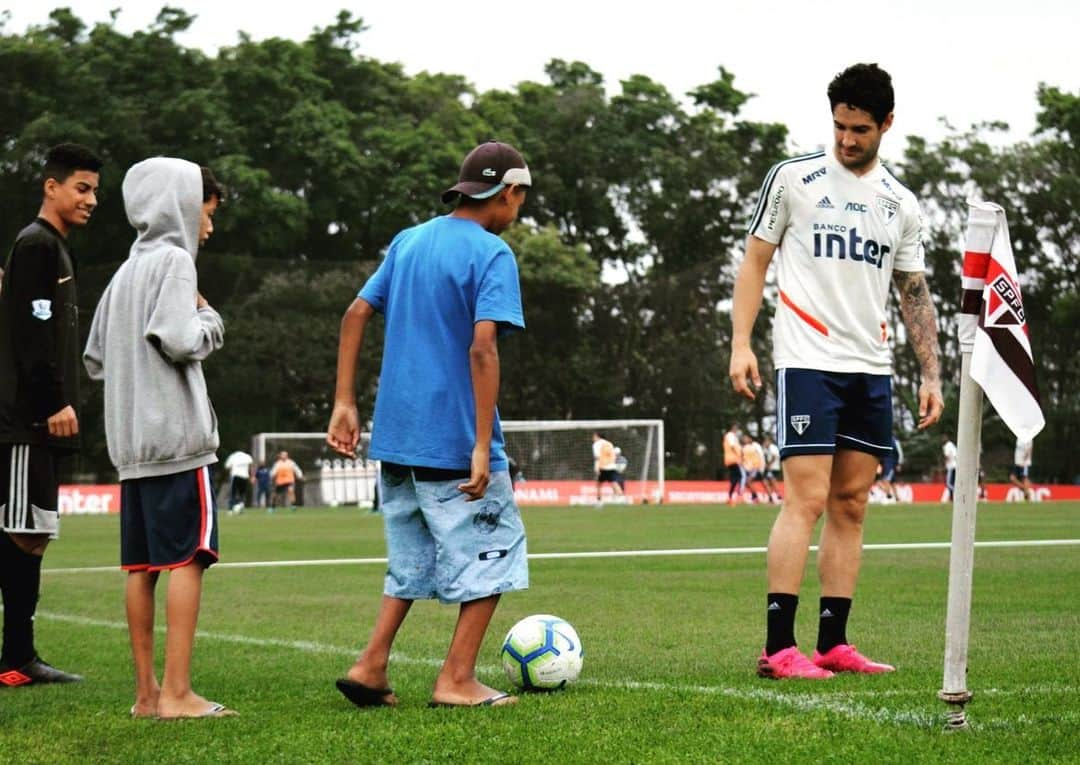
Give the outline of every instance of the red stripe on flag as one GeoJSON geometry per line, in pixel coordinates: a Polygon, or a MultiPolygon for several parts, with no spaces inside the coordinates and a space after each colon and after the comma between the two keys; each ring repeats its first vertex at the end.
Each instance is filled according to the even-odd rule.
{"type": "Polygon", "coordinates": [[[985,279],[991,257],[989,253],[982,253],[967,251],[964,253],[962,274],[966,277],[985,279]]]}
{"type": "Polygon", "coordinates": [[[783,303],[796,313],[796,315],[816,330],[825,336],[830,335],[827,326],[806,312],[798,306],[781,290],[780,296],[783,303]]]}

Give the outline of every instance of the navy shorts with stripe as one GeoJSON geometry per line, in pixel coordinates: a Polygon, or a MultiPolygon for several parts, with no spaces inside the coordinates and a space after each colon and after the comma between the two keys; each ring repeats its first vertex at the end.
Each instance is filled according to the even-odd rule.
{"type": "Polygon", "coordinates": [[[838,448],[859,451],[885,458],[892,454],[892,409],[891,376],[856,373],[838,373],[796,368],[777,369],[777,440],[782,460],[791,456],[835,453],[838,448]]]}
{"type": "Polygon", "coordinates": [[[129,571],[157,571],[179,568],[196,561],[206,568],[218,560],[217,508],[208,465],[176,474],[121,481],[121,567],[129,571]]]}

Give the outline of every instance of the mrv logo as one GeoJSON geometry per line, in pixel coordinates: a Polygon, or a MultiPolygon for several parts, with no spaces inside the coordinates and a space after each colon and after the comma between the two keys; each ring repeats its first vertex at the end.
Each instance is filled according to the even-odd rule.
{"type": "Polygon", "coordinates": [[[823,167],[801,178],[804,185],[808,185],[810,184],[819,178],[825,176],[827,169],[823,167]]]}
{"type": "Polygon", "coordinates": [[[842,225],[822,224],[814,223],[813,228],[814,257],[835,258],[839,260],[848,259],[859,262],[863,262],[881,269],[886,256],[890,251],[890,246],[880,244],[872,239],[864,239],[859,236],[855,227],[849,229],[842,225]]]}

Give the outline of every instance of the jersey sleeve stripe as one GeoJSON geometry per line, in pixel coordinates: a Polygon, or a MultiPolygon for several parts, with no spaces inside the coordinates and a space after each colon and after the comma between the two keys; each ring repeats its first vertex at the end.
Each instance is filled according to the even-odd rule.
{"type": "Polygon", "coordinates": [[[771,187],[780,169],[789,164],[796,162],[824,157],[824,152],[810,153],[779,162],[768,173],[762,185],[757,205],[748,228],[748,233],[752,236],[760,224],[767,206],[767,201],[771,193],[771,187]]]}
{"type": "Polygon", "coordinates": [[[824,336],[829,336],[829,331],[827,326],[798,306],[785,292],[781,290],[780,295],[782,302],[796,314],[801,319],[824,336]]]}

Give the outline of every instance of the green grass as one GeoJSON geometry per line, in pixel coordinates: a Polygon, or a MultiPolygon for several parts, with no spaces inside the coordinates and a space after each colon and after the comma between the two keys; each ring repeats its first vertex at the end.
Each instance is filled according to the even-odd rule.
{"type": "MultiPolygon", "coordinates": [[[[457,611],[430,602],[416,604],[399,638],[391,678],[403,704],[397,709],[356,710],[337,694],[331,682],[347,668],[368,634],[380,596],[383,568],[378,564],[212,569],[207,576],[194,666],[196,690],[241,711],[240,718],[172,723],[128,720],[132,683],[123,608],[123,575],[117,571],[73,573],[62,569],[114,565],[119,554],[116,517],[66,517],[62,539],[48,550],[36,640],[45,659],[87,676],[81,685],[0,690],[0,762],[34,763],[149,762],[289,763],[476,762],[538,763],[847,762],[1080,762],[1080,551],[1077,547],[991,548],[977,550],[969,673],[971,733],[943,734],[943,704],[934,698],[942,680],[948,550],[866,551],[850,636],[867,653],[899,665],[898,673],[877,677],[838,677],[825,683],[773,682],[756,679],[752,670],[763,639],[764,555],[759,554],[532,560],[530,590],[505,596],[481,654],[481,679],[502,688],[507,684],[496,662],[500,638],[513,622],[530,613],[555,613],[574,624],[587,650],[581,682],[561,693],[525,697],[515,709],[429,710],[425,705],[457,611]]],[[[762,546],[775,513],[772,509],[670,506],[638,508],[525,509],[531,553],[762,546]]],[[[380,517],[355,510],[308,510],[269,516],[260,513],[221,518],[221,552],[226,562],[378,557],[384,554],[380,517]]],[[[979,540],[1080,539],[1080,503],[983,505],[978,520],[979,540]]],[[[951,513],[942,505],[873,507],[867,526],[866,543],[947,541],[951,513]]],[[[804,647],[814,644],[817,584],[810,574],[797,627],[804,647]]]]}

